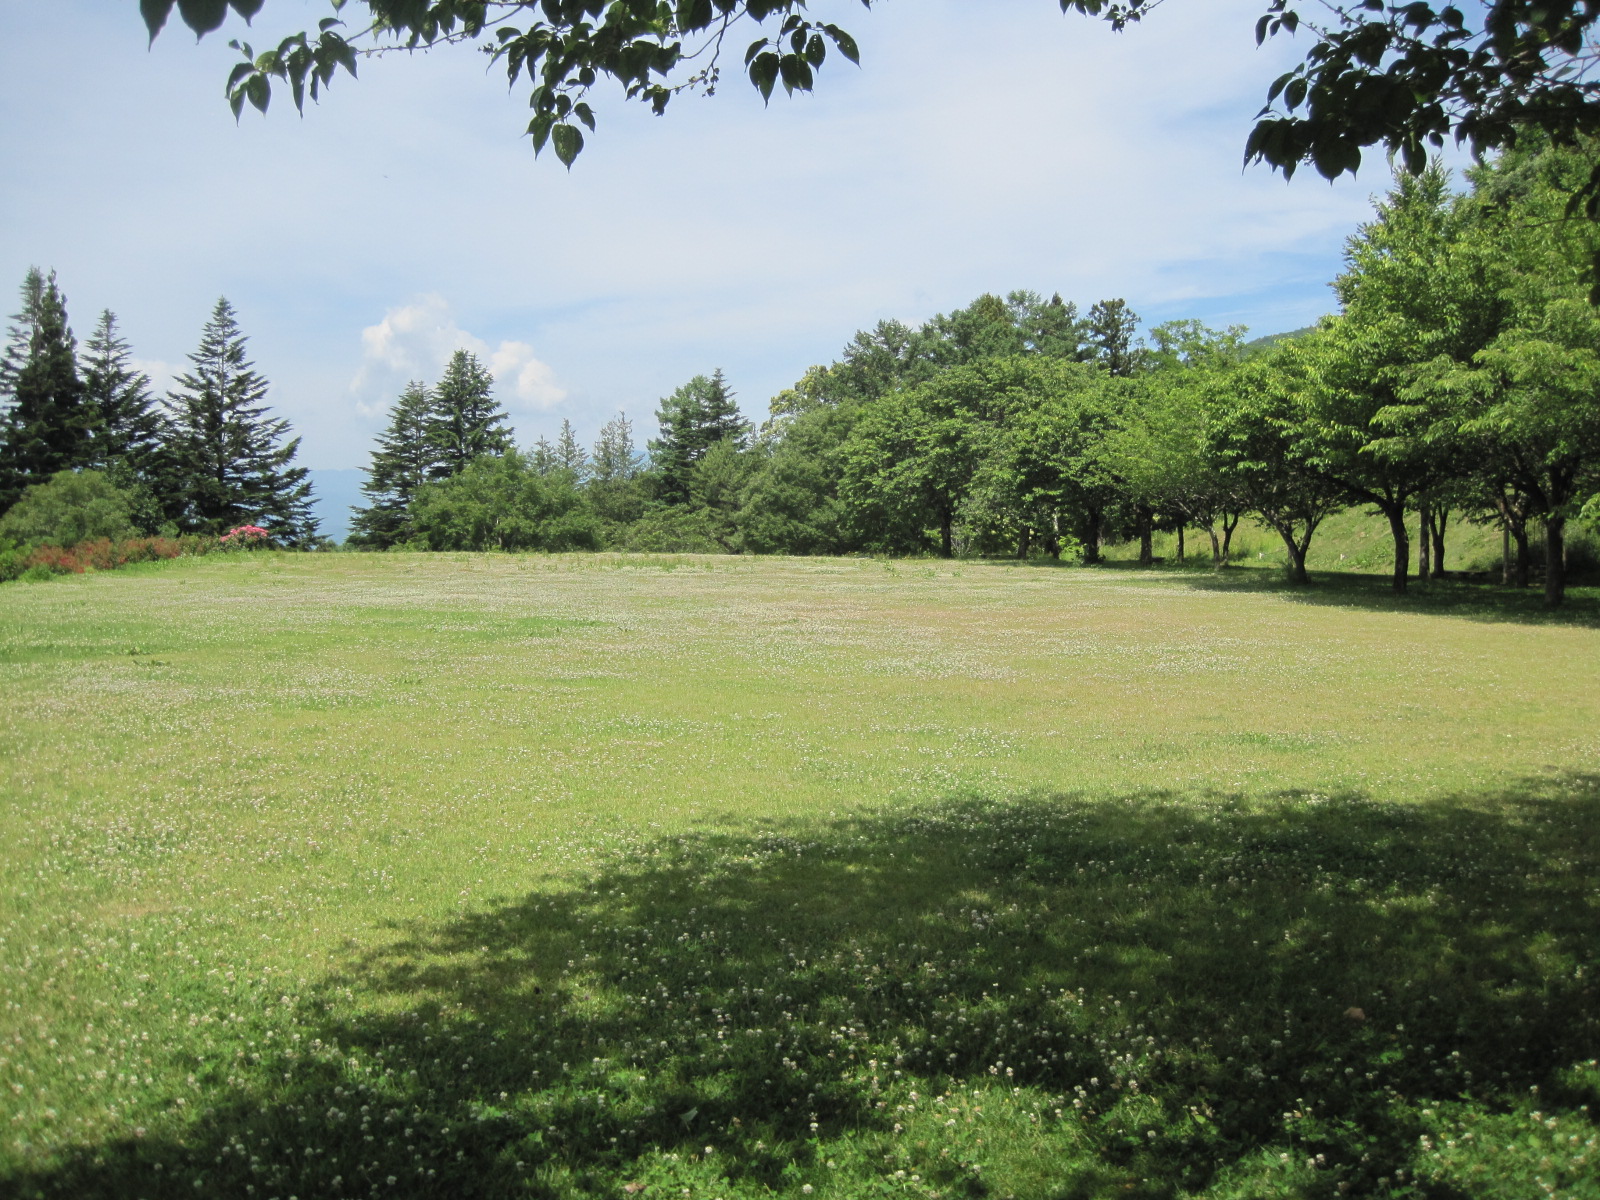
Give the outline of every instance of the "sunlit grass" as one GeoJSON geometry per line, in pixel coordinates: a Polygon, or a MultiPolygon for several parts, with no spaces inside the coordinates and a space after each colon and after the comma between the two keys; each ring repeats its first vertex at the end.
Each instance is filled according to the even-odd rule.
{"type": "Polygon", "coordinates": [[[1456,605],[1340,585],[1308,602],[1266,580],[941,563],[664,557],[299,556],[263,554],[4,588],[0,594],[5,888],[0,918],[0,1083],[8,1093],[0,1188],[49,1195],[834,1195],[1598,1195],[1596,1166],[1600,639],[1582,591],[1558,623],[1480,592],[1456,605]]]}

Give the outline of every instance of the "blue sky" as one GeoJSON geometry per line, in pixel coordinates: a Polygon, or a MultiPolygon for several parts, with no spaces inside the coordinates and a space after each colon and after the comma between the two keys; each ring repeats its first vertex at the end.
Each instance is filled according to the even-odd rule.
{"type": "Polygon", "coordinates": [[[1252,33],[1263,0],[1171,0],[1123,35],[1037,0],[884,0],[870,12],[842,0],[812,5],[857,34],[864,67],[829,61],[815,95],[762,102],[741,78],[727,77],[715,98],[679,97],[661,119],[605,90],[596,97],[601,127],[570,174],[522,138],[527,102],[470,50],[370,62],[300,119],[286,101],[236,124],[221,95],[236,35],[264,45],[327,14],[326,0],[269,0],[252,31],[236,21],[199,44],[176,21],[149,51],[135,0],[8,3],[0,57],[0,114],[6,169],[0,179],[0,288],[14,289],[31,263],[57,270],[80,337],[109,306],[158,383],[183,363],[219,294],[233,302],[276,406],[304,437],[301,462],[316,468],[361,467],[386,408],[410,376],[432,379],[451,350],[467,345],[490,362],[522,439],[553,433],[567,417],[587,439],[620,408],[648,435],[657,399],[694,374],[722,366],[752,418],[812,363],[831,361],[854,331],[889,316],[915,323],[988,292],[1027,288],[1079,302],[1122,295],[1148,323],[1185,316],[1272,333],[1305,325],[1326,311],[1343,244],[1389,179],[1381,157],[1341,184],[1241,168],[1242,145],[1269,81],[1305,51],[1287,38],[1258,51],[1252,33]]]}

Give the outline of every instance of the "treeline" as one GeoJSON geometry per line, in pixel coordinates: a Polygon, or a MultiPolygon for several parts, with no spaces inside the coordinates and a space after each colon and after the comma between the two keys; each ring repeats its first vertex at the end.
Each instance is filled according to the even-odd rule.
{"type": "Polygon", "coordinates": [[[741,418],[721,373],[694,379],[659,405],[659,438],[638,454],[625,416],[608,423],[592,452],[578,447],[568,424],[557,441],[515,451],[480,365],[463,351],[433,390],[414,383],[396,406],[375,456],[354,542],[369,547],[667,549],[790,554],[905,553],[1074,556],[1095,563],[1107,539],[1137,539],[1146,562],[1157,530],[1200,531],[1221,563],[1240,519],[1252,514],[1282,537],[1292,578],[1306,581],[1305,556],[1322,519],[1353,504],[1369,506],[1387,517],[1394,539],[1394,587],[1406,588],[1414,547],[1420,574],[1440,573],[1451,520],[1494,521],[1503,531],[1512,581],[1525,585],[1541,560],[1548,603],[1562,602],[1567,524],[1600,508],[1600,315],[1588,297],[1595,226],[1567,218],[1566,199],[1595,169],[1594,153],[1529,145],[1470,172],[1461,192],[1440,172],[1403,177],[1347,245],[1346,268],[1333,285],[1341,311],[1301,334],[1245,344],[1242,331],[1171,321],[1138,338],[1138,319],[1121,300],[1102,301],[1081,316],[1072,304],[1026,292],[990,296],[915,328],[889,320],[856,335],[835,363],[814,368],[776,399],[758,431],[741,418]]]}
{"type": "Polygon", "coordinates": [[[245,357],[246,340],[226,299],[218,300],[185,373],[163,398],[154,397],[148,375],[138,370],[113,313],[105,310],[81,351],[69,324],[66,302],[54,276],[34,268],[23,279],[21,310],[13,317],[0,366],[0,552],[21,544],[103,538],[217,536],[244,524],[265,527],[276,544],[305,548],[320,543],[307,470],[294,464],[299,442],[284,419],[271,416],[264,401],[269,384],[245,357]]]}

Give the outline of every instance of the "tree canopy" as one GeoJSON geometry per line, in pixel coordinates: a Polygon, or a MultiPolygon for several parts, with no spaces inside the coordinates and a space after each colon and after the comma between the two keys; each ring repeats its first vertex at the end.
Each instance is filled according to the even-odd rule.
{"type": "MultiPolygon", "coordinates": [[[[1357,2],[1301,5],[1294,0],[1264,0],[1256,40],[1304,31],[1312,40],[1302,64],[1272,82],[1246,146],[1246,157],[1289,173],[1306,163],[1328,178],[1357,170],[1364,150],[1378,145],[1418,172],[1431,150],[1452,139],[1480,153],[1514,144],[1521,128],[1539,128],[1563,143],[1600,130],[1600,79],[1594,78],[1594,29],[1600,9],[1592,0],[1495,0],[1481,5],[1357,2]]],[[[260,53],[243,41],[226,90],[236,115],[248,103],[265,112],[276,86],[287,86],[297,108],[320,96],[341,68],[354,76],[362,56],[455,43],[480,44],[505,72],[511,86],[525,85],[533,115],[527,128],[537,150],[549,144],[569,166],[597,121],[587,96],[606,78],[660,114],[680,91],[714,92],[721,79],[723,50],[739,53],[742,26],[757,36],[742,48],[742,70],[765,99],[781,84],[787,92],[810,91],[830,53],[858,63],[856,39],[832,21],[814,20],[803,0],[327,0],[329,15],[312,31],[295,32],[260,53]]],[[[249,21],[264,9],[266,0],[138,0],[152,39],[175,11],[201,37],[221,27],[230,9],[249,21]]],[[[1150,15],[1162,0],[1055,0],[1062,11],[1100,18],[1120,30],[1150,15]]],[[[1600,174],[1585,183],[1584,202],[1600,213],[1600,174]]]]}

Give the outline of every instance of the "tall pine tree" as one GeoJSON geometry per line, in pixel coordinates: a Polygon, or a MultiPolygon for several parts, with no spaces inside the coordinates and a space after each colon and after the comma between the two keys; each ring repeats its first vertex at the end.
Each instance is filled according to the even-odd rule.
{"type": "Polygon", "coordinates": [[[622,411],[617,416],[603,425],[593,451],[591,463],[591,481],[597,483],[628,482],[638,477],[642,466],[641,458],[635,449],[632,433],[632,424],[622,411]]]}
{"type": "Polygon", "coordinates": [[[484,455],[501,455],[512,447],[511,433],[506,426],[506,414],[492,394],[493,378],[473,353],[458,349],[450,360],[443,375],[433,391],[433,411],[430,419],[429,438],[437,457],[433,478],[447,478],[460,472],[468,463],[484,455]]]}
{"type": "Polygon", "coordinates": [[[587,481],[590,471],[590,466],[587,453],[578,441],[569,420],[563,419],[561,431],[554,448],[555,459],[558,468],[569,473],[575,485],[581,485],[587,481]]]}
{"type": "Polygon", "coordinates": [[[735,449],[744,449],[751,428],[740,412],[720,368],[710,377],[696,376],[663,400],[656,414],[661,436],[649,442],[651,464],[659,497],[669,504],[684,503],[690,499],[690,472],[712,446],[724,440],[732,440],[735,449]]]}
{"type": "Polygon", "coordinates": [[[22,302],[21,311],[13,315],[4,351],[0,351],[0,412],[8,411],[13,402],[17,376],[29,358],[35,330],[43,303],[45,284],[43,273],[36,267],[30,267],[21,286],[22,302]]]}
{"type": "Polygon", "coordinates": [[[93,406],[86,402],[76,363],[76,345],[67,321],[65,300],[57,286],[54,274],[42,278],[36,269],[29,272],[23,287],[23,310],[17,317],[5,358],[6,411],[0,429],[0,509],[13,505],[27,486],[40,483],[60,471],[88,465],[96,416],[93,406]]]}
{"type": "Polygon", "coordinates": [[[174,492],[174,462],[166,447],[166,422],[152,395],[148,376],[134,368],[128,343],[118,333],[115,314],[106,309],[84,348],[81,364],[86,401],[94,408],[96,420],[90,455],[90,464],[105,471],[118,486],[135,494],[135,522],[152,532],[166,519],[174,519],[180,514],[162,500],[174,492]]]}
{"type": "Polygon", "coordinates": [[[389,426],[378,438],[363,491],[371,502],[368,507],[354,510],[349,541],[358,546],[386,549],[408,539],[410,532],[410,507],[417,490],[433,476],[440,461],[430,433],[434,401],[421,381],[411,381],[391,410],[389,426]]]}
{"type": "Polygon", "coordinates": [[[263,400],[270,385],[245,358],[245,341],[229,303],[220,298],[203,332],[199,349],[188,357],[193,365],[167,399],[183,524],[192,531],[219,533],[248,522],[266,527],[278,541],[301,547],[318,539],[307,469],[293,465],[300,438],[290,438],[287,419],[268,417],[263,400]]]}
{"type": "Polygon", "coordinates": [[[1134,374],[1140,365],[1141,351],[1137,338],[1139,318],[1121,298],[1099,301],[1091,307],[1085,322],[1085,331],[1096,361],[1112,376],[1124,377],[1134,374]]]}

